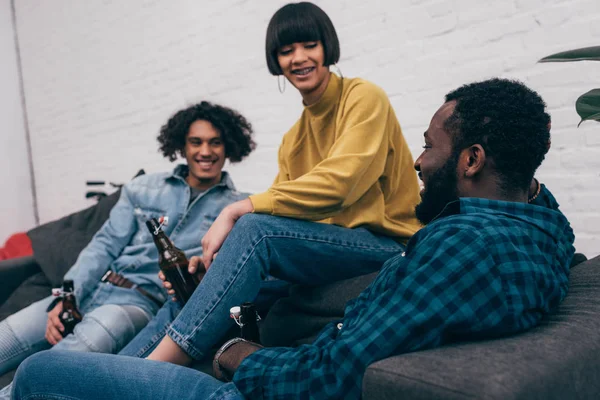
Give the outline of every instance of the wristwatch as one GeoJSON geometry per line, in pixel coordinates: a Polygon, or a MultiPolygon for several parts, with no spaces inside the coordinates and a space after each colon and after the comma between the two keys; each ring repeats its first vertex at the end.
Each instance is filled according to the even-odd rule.
{"type": "Polygon", "coordinates": [[[216,353],[213,359],[213,366],[214,370],[219,372],[223,378],[227,381],[231,380],[232,376],[228,371],[222,368],[219,362],[219,359],[224,352],[229,348],[235,344],[240,342],[253,343],[241,338],[237,337],[228,341],[224,344],[219,349],[216,353]]]}

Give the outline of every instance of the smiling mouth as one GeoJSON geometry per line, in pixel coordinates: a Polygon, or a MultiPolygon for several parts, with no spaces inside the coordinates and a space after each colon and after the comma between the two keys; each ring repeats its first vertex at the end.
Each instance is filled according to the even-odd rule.
{"type": "Polygon", "coordinates": [[[213,164],[217,161],[215,160],[200,160],[195,162],[201,167],[207,169],[213,166],[213,164]]]}
{"type": "Polygon", "coordinates": [[[300,69],[296,69],[292,70],[292,74],[299,76],[305,76],[315,70],[315,67],[308,67],[306,68],[300,69]]]}

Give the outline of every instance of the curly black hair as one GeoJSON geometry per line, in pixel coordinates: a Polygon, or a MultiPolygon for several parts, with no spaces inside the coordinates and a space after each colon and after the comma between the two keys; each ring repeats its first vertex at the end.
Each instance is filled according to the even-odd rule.
{"type": "Polygon", "coordinates": [[[535,172],[543,160],[549,148],[550,132],[550,116],[545,111],[546,105],[538,93],[530,89],[520,82],[513,80],[495,78],[489,80],[465,85],[447,94],[446,101],[457,101],[453,114],[445,121],[445,129],[453,135],[453,150],[455,155],[464,149],[474,144],[480,144],[493,164],[495,170],[499,176],[503,190],[509,193],[528,188],[535,172]]]}
{"type": "Polygon", "coordinates": [[[184,152],[187,134],[192,123],[198,120],[208,121],[218,130],[225,146],[225,155],[232,162],[239,162],[257,146],[251,137],[253,132],[251,124],[241,114],[231,109],[205,101],[176,112],[161,128],[157,139],[160,145],[159,151],[172,162],[176,159],[178,154],[185,157],[184,152]]]}

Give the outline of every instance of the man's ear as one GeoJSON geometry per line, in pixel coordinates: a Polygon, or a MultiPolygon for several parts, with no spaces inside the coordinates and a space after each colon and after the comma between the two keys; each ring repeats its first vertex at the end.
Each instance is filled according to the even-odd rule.
{"type": "Polygon", "coordinates": [[[464,177],[472,178],[482,171],[485,165],[486,161],[486,156],[485,151],[482,146],[478,144],[475,144],[461,151],[461,158],[459,167],[463,170],[464,177]]]}

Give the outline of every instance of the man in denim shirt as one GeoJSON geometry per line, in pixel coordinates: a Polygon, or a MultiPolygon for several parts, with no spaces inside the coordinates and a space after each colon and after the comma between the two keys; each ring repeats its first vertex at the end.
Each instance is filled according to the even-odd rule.
{"type": "MultiPolygon", "coordinates": [[[[71,334],[63,338],[61,333],[64,329],[58,318],[63,305],[59,301],[48,314],[47,309],[53,300],[52,296],[37,302],[0,322],[0,375],[18,366],[20,362],[33,353],[51,347],[55,349],[116,353],[134,337],[149,321],[167,297],[158,276],[158,253],[145,223],[148,219],[168,216],[169,222],[163,229],[179,248],[183,249],[188,257],[201,254],[201,239],[222,209],[229,204],[248,197],[236,190],[227,172],[222,170],[225,161],[239,162],[253,150],[252,127],[245,118],[233,110],[206,101],[176,113],[161,129],[158,139],[162,154],[172,162],[180,155],[186,158],[187,165],[179,165],[171,172],[144,175],[133,180],[123,187],[118,203],[113,208],[107,221],[80,255],[65,277],[74,281],[78,306],[84,317],[71,334]],[[122,275],[145,292],[101,282],[101,278],[109,271],[122,275]]],[[[6,388],[0,392],[0,398],[9,396],[10,391],[6,388]]]]}

